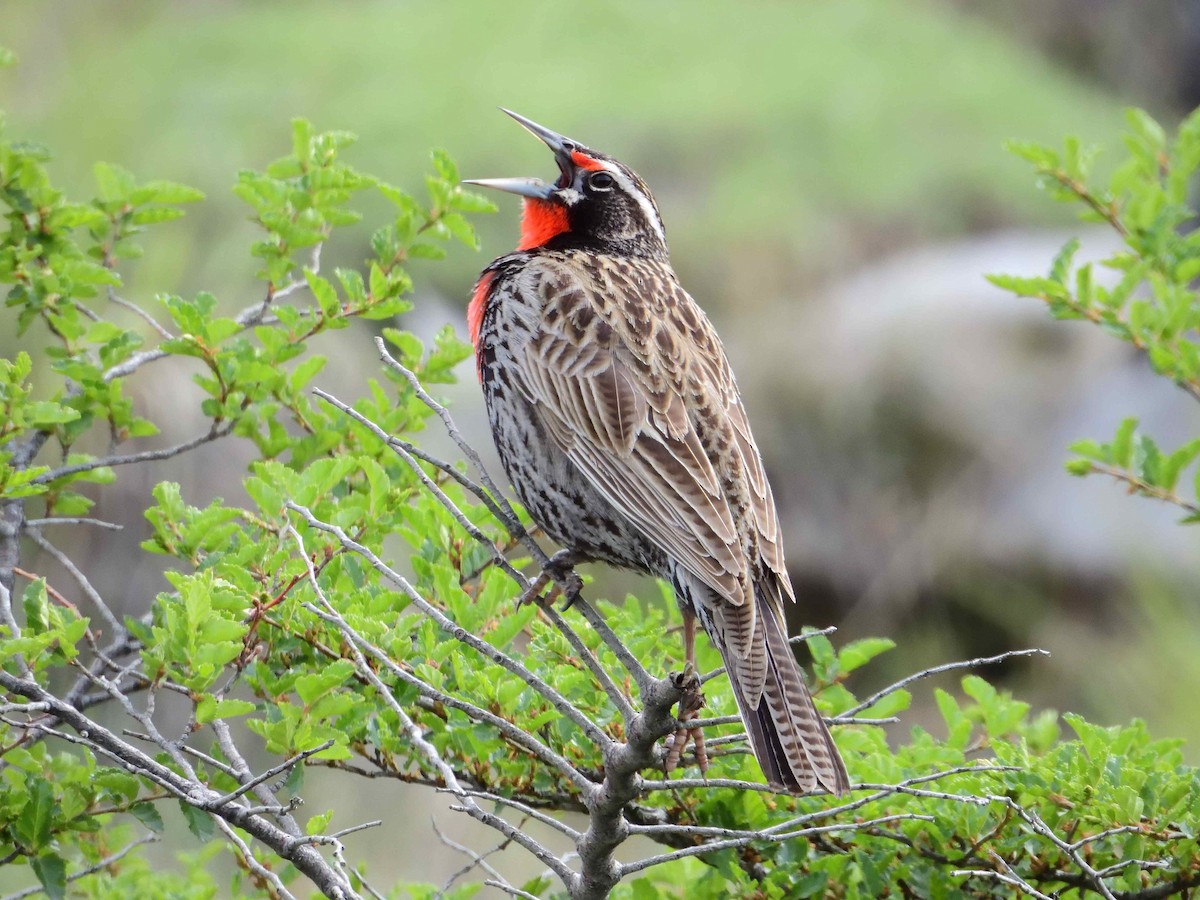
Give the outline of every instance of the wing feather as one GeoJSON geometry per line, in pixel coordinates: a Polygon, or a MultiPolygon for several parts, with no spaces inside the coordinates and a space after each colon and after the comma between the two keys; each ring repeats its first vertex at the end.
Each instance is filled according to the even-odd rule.
{"type": "Polygon", "coordinates": [[[544,305],[519,366],[525,394],[535,403],[553,439],[597,489],[671,559],[709,586],[727,603],[748,609],[729,621],[729,646],[745,659],[755,638],[754,579],[763,565],[785,578],[773,499],[724,353],[708,321],[673,279],[662,273],[602,271],[563,266],[542,276],[544,305]]]}

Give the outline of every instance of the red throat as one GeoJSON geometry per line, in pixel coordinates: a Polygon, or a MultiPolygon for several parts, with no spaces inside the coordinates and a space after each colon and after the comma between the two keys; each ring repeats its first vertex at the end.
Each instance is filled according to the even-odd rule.
{"type": "Polygon", "coordinates": [[[482,381],[482,360],[480,356],[480,335],[488,297],[494,273],[486,272],[481,277],[475,287],[467,312],[467,321],[470,339],[475,350],[477,366],[477,373],[482,381]]]}
{"type": "Polygon", "coordinates": [[[526,250],[541,246],[557,235],[570,230],[566,208],[551,201],[532,198],[525,198],[521,226],[521,237],[517,250],[526,250]]]}

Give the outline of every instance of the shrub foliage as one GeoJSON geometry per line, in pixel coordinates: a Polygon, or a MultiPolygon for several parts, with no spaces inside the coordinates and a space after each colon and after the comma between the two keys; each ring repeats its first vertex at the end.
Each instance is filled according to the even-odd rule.
{"type": "MultiPolygon", "coordinates": [[[[365,319],[402,324],[412,296],[409,261],[442,257],[450,240],[476,246],[470,218],[491,206],[461,187],[452,161],[436,152],[423,201],[344,161],[353,136],[294,122],[291,152],[261,172],[241,172],[233,188],[259,227],[257,300],[244,308],[208,294],[138,299],[121,294],[146,229],[161,228],[203,198],[194,189],[97,164],[95,198],[76,202],[52,187],[44,149],[0,135],[0,281],[9,286],[3,329],[19,333],[22,350],[0,362],[0,876],[18,896],[142,897],[287,896],[317,888],[327,896],[471,896],[486,883],[515,896],[727,897],[1040,896],[1166,897],[1200,884],[1200,780],[1174,741],[1152,739],[1140,722],[1109,728],[1027,706],[971,671],[991,659],[942,665],[871,693],[870,661],[893,645],[882,637],[836,646],[824,632],[806,633],[818,703],[830,719],[857,788],[847,798],[778,795],[762,786],[715,656],[705,647],[709,778],[697,778],[692,757],[669,779],[657,771],[678,690],[677,611],[668,597],[583,601],[566,613],[543,601],[514,605],[546,556],[476,464],[435,458],[419,445],[427,426],[457,430],[432,391],[470,354],[449,326],[428,345],[400,328],[380,325],[378,375],[352,404],[313,388],[329,333],[365,319]],[[452,885],[372,885],[355,850],[353,810],[299,808],[306,778],[317,777],[425,784],[451,793],[458,808],[498,830],[497,841],[537,858],[546,875],[511,884],[503,858],[476,847],[452,885]],[[128,466],[163,465],[215,440],[253,445],[243,506],[161,481],[145,514],[153,532],[141,549],[168,558],[165,588],[154,599],[122,598],[123,617],[53,543],[61,528],[106,528],[88,515],[95,496],[128,466]],[[146,439],[169,427],[139,415],[128,386],[176,360],[192,367],[194,433],[146,439]],[[335,231],[353,228],[370,193],[392,204],[362,266],[324,271],[320,251],[335,231]],[[903,722],[912,694],[939,672],[958,672],[953,688],[932,690],[943,722],[930,730],[903,722]],[[143,845],[185,827],[197,841],[173,834],[177,865],[153,866],[143,845]],[[629,835],[648,836],[660,849],[640,860],[615,851],[629,835]],[[54,585],[30,567],[59,560],[67,580],[54,585]],[[233,885],[218,883],[208,863],[227,853],[233,885]],[[167,731],[183,708],[186,728],[167,731]]],[[[1154,369],[1200,398],[1196,277],[1200,272],[1200,231],[1186,235],[1187,189],[1200,158],[1200,116],[1192,116],[1172,142],[1140,112],[1132,116],[1128,158],[1103,190],[1091,184],[1088,152],[1019,146],[1054,194],[1121,232],[1128,249],[1102,263],[1121,275],[1108,287],[1066,247],[1045,279],[993,278],[999,284],[1045,300],[1056,317],[1088,319],[1145,352],[1154,369]]],[[[1129,422],[1110,443],[1080,442],[1071,472],[1104,472],[1197,516],[1197,504],[1178,485],[1200,442],[1164,452],[1129,422]]],[[[425,828],[395,815],[389,829],[425,828]]],[[[364,327],[352,342],[374,351],[364,327]]]]}

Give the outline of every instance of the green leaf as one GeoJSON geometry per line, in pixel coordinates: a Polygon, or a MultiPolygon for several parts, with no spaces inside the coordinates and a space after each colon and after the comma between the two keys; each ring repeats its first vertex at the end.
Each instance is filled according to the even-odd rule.
{"type": "Polygon", "coordinates": [[[318,672],[302,676],[296,680],[295,686],[297,694],[306,706],[311,706],[321,697],[330,691],[347,684],[355,668],[352,662],[343,659],[335,661],[324,667],[318,672]]]}
{"type": "Polygon", "coordinates": [[[426,259],[437,260],[444,259],[446,255],[446,251],[441,247],[427,242],[418,242],[413,244],[409,248],[409,257],[417,259],[426,259]]]}
{"type": "Polygon", "coordinates": [[[484,195],[474,192],[458,188],[452,193],[450,201],[453,208],[470,213],[494,213],[499,208],[484,195]]]}
{"type": "Polygon", "coordinates": [[[200,190],[179,183],[162,180],[156,180],[141,185],[132,192],[130,202],[136,205],[153,202],[158,203],[173,204],[197,202],[205,199],[205,195],[200,190]]]}
{"type": "Polygon", "coordinates": [[[211,695],[207,695],[198,702],[196,709],[196,718],[198,723],[205,723],[218,719],[223,719],[243,715],[254,712],[257,708],[256,704],[248,701],[233,699],[218,700],[211,695]]]}
{"type": "Polygon", "coordinates": [[[25,628],[34,633],[42,633],[50,629],[50,611],[45,579],[40,578],[31,582],[25,587],[23,595],[23,609],[26,620],[25,628]]]}
{"type": "Polygon", "coordinates": [[[39,856],[30,860],[30,865],[50,900],[63,900],[66,895],[66,866],[64,860],[56,854],[51,853],[39,856]]]}
{"type": "Polygon", "coordinates": [[[884,718],[895,715],[911,707],[912,695],[908,690],[899,689],[883,697],[870,707],[864,710],[862,714],[866,716],[884,718]]]}
{"type": "Polygon", "coordinates": [[[335,288],[328,280],[305,267],[304,276],[314,297],[323,313],[327,316],[332,316],[337,314],[340,308],[340,303],[335,288]]]}
{"type": "Polygon", "coordinates": [[[389,292],[388,285],[388,278],[378,263],[371,263],[368,282],[369,291],[373,300],[377,301],[381,300],[387,296],[389,292]]]}
{"type": "Polygon", "coordinates": [[[156,807],[152,803],[144,802],[131,806],[129,812],[150,830],[156,833],[161,833],[166,829],[161,815],[156,807]]]}
{"type": "Polygon", "coordinates": [[[292,119],[292,153],[296,160],[305,165],[312,161],[314,129],[311,123],[304,118],[299,117],[292,119]]]}
{"type": "Polygon", "coordinates": [[[1162,458],[1161,452],[1153,440],[1147,435],[1137,435],[1134,445],[1133,466],[1134,473],[1151,485],[1157,486],[1159,482],[1159,470],[1162,458]]]}
{"type": "Polygon", "coordinates": [[[474,249],[479,249],[480,245],[473,226],[459,213],[447,213],[441,218],[441,222],[452,235],[465,245],[474,249]]]}
{"type": "Polygon", "coordinates": [[[129,220],[134,226],[152,225],[174,220],[180,218],[185,214],[183,210],[167,206],[153,207],[137,210],[130,215],[129,220]]]}
{"type": "Polygon", "coordinates": [[[55,814],[56,803],[51,785],[44,779],[32,776],[33,786],[17,818],[14,831],[26,850],[36,850],[45,844],[49,839],[55,814]]]}
{"type": "Polygon", "coordinates": [[[101,162],[96,162],[93,168],[93,172],[99,192],[101,201],[114,202],[126,200],[135,187],[135,180],[132,174],[119,166],[101,162]]]}
{"type": "Polygon", "coordinates": [[[81,417],[77,410],[52,401],[38,401],[25,406],[23,411],[26,422],[30,425],[39,428],[46,428],[53,425],[74,421],[81,417]]]}
{"type": "Polygon", "coordinates": [[[289,384],[293,390],[300,390],[312,380],[326,365],[327,358],[320,355],[312,355],[300,362],[292,372],[289,378],[289,384]]]}
{"type": "Polygon", "coordinates": [[[323,834],[334,814],[334,810],[330,809],[324,813],[310,817],[306,825],[306,832],[309,836],[314,835],[323,834]]]}
{"type": "Polygon", "coordinates": [[[1173,491],[1177,484],[1181,471],[1200,455],[1200,437],[1189,442],[1169,455],[1160,465],[1159,478],[1159,484],[1167,490],[1173,491]]]}
{"type": "Polygon", "coordinates": [[[1134,417],[1128,417],[1123,420],[1118,429],[1111,447],[1110,458],[1112,463],[1118,467],[1129,468],[1133,451],[1133,437],[1139,420],[1134,417]]]}
{"type": "Polygon", "coordinates": [[[1086,476],[1093,471],[1093,464],[1092,460],[1084,458],[1075,458],[1068,461],[1063,465],[1068,474],[1078,477],[1086,476]]]}
{"type": "Polygon", "coordinates": [[[1160,149],[1165,145],[1166,139],[1163,129],[1149,114],[1139,108],[1128,108],[1125,112],[1126,121],[1135,134],[1144,140],[1155,149],[1160,149]]]}
{"type": "Polygon", "coordinates": [[[193,835],[203,843],[207,843],[214,835],[214,824],[210,814],[181,800],[179,804],[189,829],[193,835]]]}
{"type": "Polygon", "coordinates": [[[1034,143],[1014,141],[1009,141],[1004,144],[1006,150],[1040,168],[1050,168],[1058,165],[1058,154],[1048,147],[1034,143]]]}
{"type": "Polygon", "coordinates": [[[1052,264],[1049,277],[1054,281],[1060,284],[1065,284],[1070,271],[1072,261],[1080,246],[1078,238],[1071,238],[1062,248],[1055,257],[1052,264]]]}
{"type": "Polygon", "coordinates": [[[892,649],[896,646],[894,641],[886,638],[865,638],[853,642],[843,647],[838,653],[838,663],[840,670],[844,673],[848,673],[862,666],[878,655],[892,649]]]}
{"type": "Polygon", "coordinates": [[[435,169],[442,178],[447,181],[456,184],[460,179],[457,168],[445,150],[439,149],[435,149],[432,153],[433,161],[435,169]]]}

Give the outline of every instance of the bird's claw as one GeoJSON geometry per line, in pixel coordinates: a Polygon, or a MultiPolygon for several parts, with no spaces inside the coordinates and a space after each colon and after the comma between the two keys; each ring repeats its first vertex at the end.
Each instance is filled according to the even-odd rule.
{"type": "Polygon", "coordinates": [[[579,599],[583,585],[582,578],[572,569],[578,558],[569,550],[560,550],[551,557],[543,569],[516,601],[518,609],[530,603],[537,602],[553,603],[560,595],[566,598],[561,610],[566,611],[579,599]],[[542,591],[553,581],[553,585],[547,597],[542,598],[542,591]]]}
{"type": "Polygon", "coordinates": [[[533,581],[531,581],[526,589],[516,600],[516,606],[518,610],[531,603],[542,601],[542,592],[551,578],[547,571],[543,570],[533,581]]]}
{"type": "Polygon", "coordinates": [[[580,597],[583,586],[583,580],[573,569],[564,575],[565,584],[556,584],[553,594],[563,596],[566,600],[560,609],[565,612],[570,609],[580,597]]]}
{"type": "Polygon", "coordinates": [[[705,704],[705,699],[701,689],[701,682],[692,662],[688,661],[683,672],[675,673],[670,676],[675,687],[683,692],[678,705],[678,714],[679,728],[667,738],[665,745],[667,751],[664,761],[664,771],[668,774],[678,766],[690,740],[693,745],[696,761],[702,776],[706,778],[708,759],[705,748],[703,730],[686,724],[696,718],[698,712],[705,704]]]}

